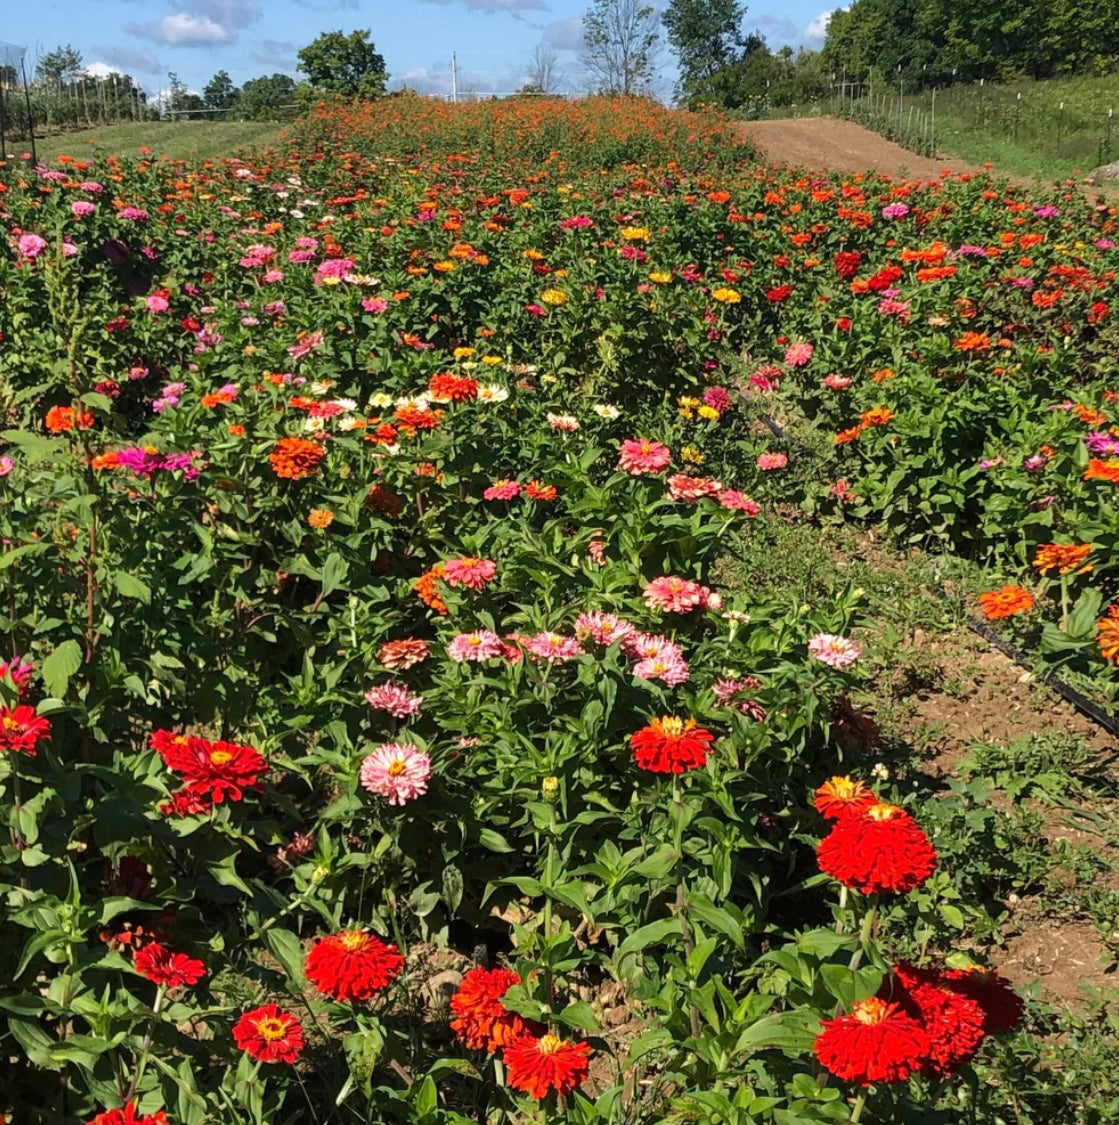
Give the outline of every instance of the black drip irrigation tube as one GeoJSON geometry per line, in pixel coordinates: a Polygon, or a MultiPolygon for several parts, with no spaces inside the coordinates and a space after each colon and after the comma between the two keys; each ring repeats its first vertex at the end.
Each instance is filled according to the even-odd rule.
{"type": "MultiPolygon", "coordinates": [[[[1052,689],[1085,717],[1102,728],[1115,739],[1119,740],[1119,720],[1111,716],[1089,698],[1059,677],[1049,673],[1036,673],[1031,666],[1029,652],[1013,643],[985,622],[969,615],[966,623],[970,631],[980,637],[1034,677],[1039,682],[1052,689]]],[[[809,459],[817,459],[818,453],[801,440],[790,436],[782,426],[766,413],[752,413],[752,417],[758,420],[777,438],[796,448],[799,453],[809,459]]],[[[751,405],[748,398],[739,391],[734,393],[742,405],[751,405]]],[[[947,593],[941,585],[938,591],[942,599],[948,600],[947,593]]]]}

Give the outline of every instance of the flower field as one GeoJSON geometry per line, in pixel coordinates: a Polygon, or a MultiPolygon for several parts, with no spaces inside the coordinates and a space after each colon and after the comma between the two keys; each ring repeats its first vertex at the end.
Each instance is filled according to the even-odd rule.
{"type": "Polygon", "coordinates": [[[1018,1026],[1024,1004],[961,929],[958,887],[918,799],[859,751],[864,591],[849,587],[810,604],[720,588],[719,565],[753,528],[790,510],[880,524],[905,542],[964,555],[989,568],[982,608],[1111,695],[1119,644],[1115,498],[1119,459],[1114,210],[1068,192],[1037,199],[982,179],[813,181],[759,166],[730,123],[633,102],[440,104],[394,97],[361,108],[323,107],[262,156],[187,164],[151,156],[0,168],[0,629],[0,889],[0,1114],[19,1124],[682,1122],[965,1121],[979,1060],[1018,1026]]]}

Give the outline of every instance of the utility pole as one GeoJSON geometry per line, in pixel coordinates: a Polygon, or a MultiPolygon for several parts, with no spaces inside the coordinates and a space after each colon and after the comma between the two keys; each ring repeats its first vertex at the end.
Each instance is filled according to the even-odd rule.
{"type": "Polygon", "coordinates": [[[451,66],[452,94],[452,102],[457,105],[457,60],[456,55],[453,51],[452,55],[451,66]]]}

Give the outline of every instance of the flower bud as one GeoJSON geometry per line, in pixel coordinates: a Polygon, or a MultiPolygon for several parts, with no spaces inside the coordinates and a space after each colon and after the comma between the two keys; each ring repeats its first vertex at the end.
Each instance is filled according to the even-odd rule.
{"type": "Polygon", "coordinates": [[[542,797],[545,801],[552,802],[556,801],[558,797],[560,785],[559,777],[549,776],[543,779],[541,785],[541,791],[542,797]]]}

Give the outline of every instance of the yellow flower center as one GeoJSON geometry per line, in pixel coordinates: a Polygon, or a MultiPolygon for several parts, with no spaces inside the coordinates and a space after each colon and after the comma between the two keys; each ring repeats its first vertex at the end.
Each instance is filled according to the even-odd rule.
{"type": "Polygon", "coordinates": [[[663,733],[671,737],[679,737],[685,731],[685,721],[678,717],[665,716],[660,721],[660,726],[663,733]]]}
{"type": "Polygon", "coordinates": [[[14,731],[20,728],[19,722],[10,716],[5,716],[2,721],[3,728],[7,731],[14,731]]]}
{"type": "Polygon", "coordinates": [[[388,766],[388,772],[390,776],[397,777],[403,774],[406,770],[406,763],[401,758],[396,758],[391,761],[388,766]]]}
{"type": "Polygon", "coordinates": [[[286,1026],[283,1020],[276,1017],[266,1017],[256,1022],[257,1031],[263,1039],[270,1042],[282,1039],[286,1032],[286,1026]]]}
{"type": "Polygon", "coordinates": [[[224,765],[228,763],[233,759],[233,755],[229,750],[216,750],[211,752],[210,757],[211,762],[216,765],[224,765]]]}
{"type": "Polygon", "coordinates": [[[345,931],[340,936],[341,940],[341,944],[347,951],[352,952],[364,947],[368,942],[368,936],[364,932],[355,930],[356,931],[345,931]]]}
{"type": "Polygon", "coordinates": [[[538,1049],[541,1054],[546,1055],[552,1055],[559,1051],[564,1042],[558,1037],[549,1033],[542,1036],[538,1043],[538,1049]]]}
{"type": "Polygon", "coordinates": [[[890,1016],[895,1006],[877,997],[872,997],[856,1002],[851,1013],[853,1017],[863,1024],[870,1025],[880,1023],[890,1016]]]}
{"type": "Polygon", "coordinates": [[[903,814],[904,810],[895,805],[880,802],[868,807],[866,811],[868,817],[876,821],[887,821],[903,814]]]}

